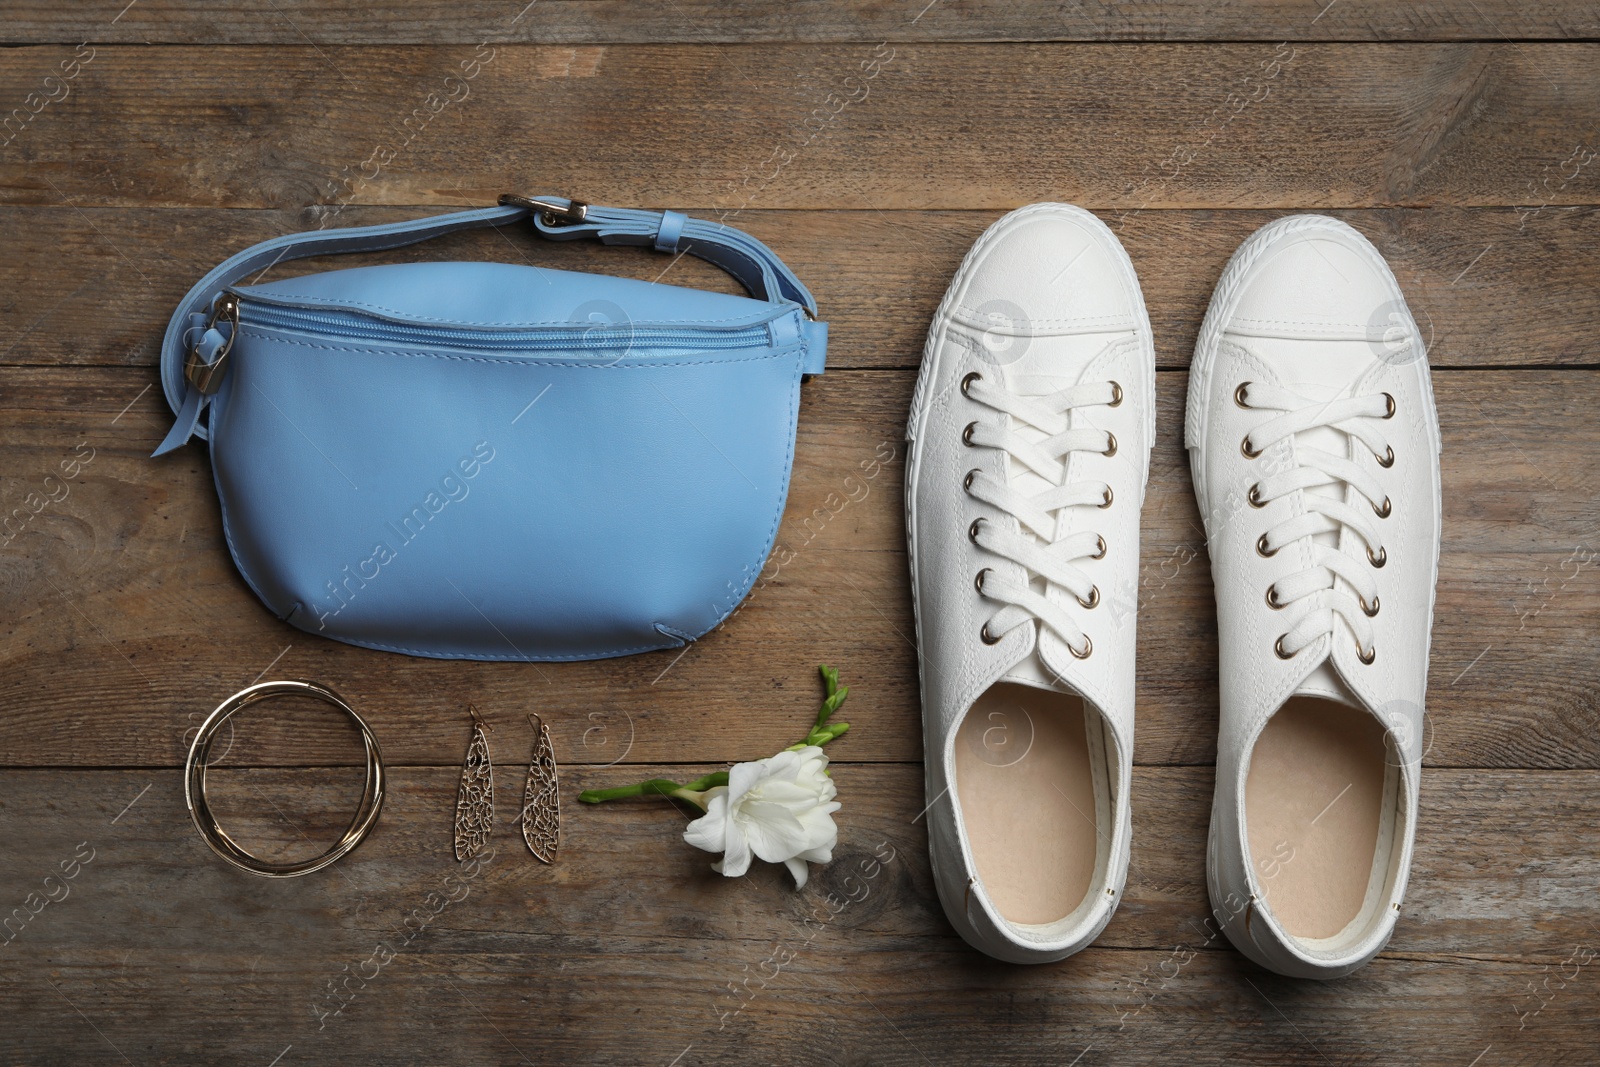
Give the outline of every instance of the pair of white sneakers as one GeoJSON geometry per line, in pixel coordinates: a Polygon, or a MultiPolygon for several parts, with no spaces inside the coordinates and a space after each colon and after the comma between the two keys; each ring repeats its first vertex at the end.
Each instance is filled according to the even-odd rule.
{"type": "MultiPolygon", "coordinates": [[[[1206,872],[1214,919],[1244,955],[1275,972],[1309,979],[1343,976],[1371,959],[1390,938],[1407,880],[1416,824],[1425,685],[1440,535],[1439,433],[1424,345],[1393,276],[1377,251],[1350,226],[1322,216],[1292,216],[1263,227],[1237,250],[1216,288],[1191,363],[1185,433],[1211,560],[1219,623],[1220,733],[1206,872]]],[[[1019,963],[1055,961],[1086,947],[1107,924],[1123,892],[1130,853],[1136,626],[1140,587],[1139,522],[1155,429],[1153,337],[1133,267],[1115,235],[1091,213],[1065,204],[1036,204],[1002,217],[971,248],[933,320],[909,419],[907,521],[921,669],[930,852],[943,908],[966,940],[992,957],[1019,963]]]]}

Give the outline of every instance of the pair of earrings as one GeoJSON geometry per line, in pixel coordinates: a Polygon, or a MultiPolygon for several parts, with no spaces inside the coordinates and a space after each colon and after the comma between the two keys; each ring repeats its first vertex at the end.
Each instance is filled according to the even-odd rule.
{"type": "MultiPolygon", "coordinates": [[[[457,861],[466,861],[481,851],[488,841],[493,826],[493,773],[486,732],[490,727],[481,719],[473,706],[468,707],[472,719],[472,732],[459,786],[455,817],[454,853],[457,861]]],[[[535,739],[520,818],[524,840],[535,857],[547,864],[552,863],[559,845],[560,815],[557,770],[549,729],[537,715],[529,715],[529,722],[535,729],[535,739]]]]}

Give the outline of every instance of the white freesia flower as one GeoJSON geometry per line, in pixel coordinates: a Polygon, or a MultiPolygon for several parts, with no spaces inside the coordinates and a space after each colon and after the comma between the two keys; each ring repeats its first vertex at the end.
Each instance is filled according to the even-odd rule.
{"type": "Polygon", "coordinates": [[[838,836],[832,813],[840,809],[833,780],[825,774],[829,759],[820,747],[812,745],[758,761],[737,764],[730,769],[728,786],[715,786],[705,792],[706,814],[689,824],[683,838],[697,848],[724,856],[712,869],[732,878],[746,874],[753,856],[768,862],[783,862],[794,876],[798,888],[807,884],[808,862],[829,863],[838,836]]]}

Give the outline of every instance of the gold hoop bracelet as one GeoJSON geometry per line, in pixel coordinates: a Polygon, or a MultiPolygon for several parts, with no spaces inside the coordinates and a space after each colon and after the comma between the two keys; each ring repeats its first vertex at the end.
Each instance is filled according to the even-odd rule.
{"type": "Polygon", "coordinates": [[[209,715],[190,746],[185,768],[185,800],[195,825],[206,844],[221,857],[242,870],[265,877],[284,878],[308,874],[328,866],[357,847],[377,821],[385,793],[383,762],[379,745],[369,726],[344,699],[327,686],[311,681],[282,680],[251,685],[228,698],[209,715]],[[205,777],[212,738],[221,725],[239,710],[264,699],[290,695],[311,697],[340,708],[360,729],[366,754],[366,779],[361,804],[345,833],[331,849],[316,857],[302,861],[277,863],[261,860],[243,849],[219,826],[208,805],[205,792],[205,777]]]}

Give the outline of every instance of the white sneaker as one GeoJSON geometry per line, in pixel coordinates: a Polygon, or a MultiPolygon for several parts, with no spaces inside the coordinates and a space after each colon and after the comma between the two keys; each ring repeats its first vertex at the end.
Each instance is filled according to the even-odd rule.
{"type": "Polygon", "coordinates": [[[1032,964],[1060,959],[1083,948],[1105,927],[1123,891],[1129,852],[1139,520],[1153,435],[1154,354],[1151,331],[1132,264],[1112,232],[1088,211],[1062,204],[1037,204],[1013,212],[992,225],[969,252],[933,319],[908,422],[907,522],[921,670],[930,851],[941,900],[952,923],[973,946],[1001,960],[1032,964]]]}
{"type": "Polygon", "coordinates": [[[1215,917],[1241,952],[1266,968],[1294,977],[1331,978],[1347,974],[1377,955],[1393,931],[1407,879],[1416,823],[1426,678],[1440,536],[1439,431],[1424,343],[1393,276],[1377,251],[1353,228],[1330,218],[1298,215],[1265,226],[1240,246],[1221,277],[1196,345],[1189,388],[1186,434],[1197,497],[1206,523],[1219,620],[1220,732],[1208,858],[1208,883],[1215,917]]]}

